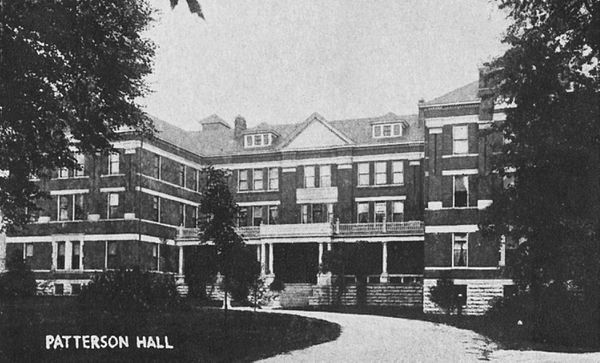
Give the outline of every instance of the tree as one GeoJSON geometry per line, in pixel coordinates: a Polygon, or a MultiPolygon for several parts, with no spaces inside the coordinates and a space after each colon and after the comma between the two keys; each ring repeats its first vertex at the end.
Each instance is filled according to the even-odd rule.
{"type": "Polygon", "coordinates": [[[144,77],[151,72],[154,45],[150,40],[142,38],[141,33],[152,21],[152,11],[146,0],[107,0],[97,1],[69,0],[59,1],[8,0],[0,2],[0,130],[0,201],[0,210],[4,211],[5,224],[21,224],[27,221],[25,208],[35,209],[35,200],[42,195],[36,185],[30,180],[32,176],[47,177],[49,172],[58,168],[78,168],[73,152],[92,153],[109,150],[111,141],[118,139],[118,129],[128,127],[141,131],[151,131],[151,124],[135,100],[147,93],[144,77]]]}
{"type": "Polygon", "coordinates": [[[222,276],[222,285],[225,295],[224,307],[227,315],[227,296],[230,291],[238,298],[247,298],[248,289],[258,277],[260,270],[260,265],[256,260],[255,255],[249,252],[242,238],[235,232],[235,222],[239,212],[237,204],[234,202],[232,194],[227,183],[227,176],[225,171],[209,166],[202,171],[206,177],[206,185],[201,199],[200,212],[206,217],[201,219],[199,226],[201,231],[200,240],[205,243],[210,242],[214,243],[217,254],[217,267],[222,276]]]}
{"type": "Polygon", "coordinates": [[[489,209],[489,216],[482,225],[487,232],[506,236],[511,240],[520,242],[514,276],[521,288],[530,291],[539,310],[539,299],[545,289],[560,287],[566,291],[580,290],[588,306],[581,314],[590,314],[591,320],[600,321],[599,267],[600,261],[600,124],[599,99],[600,83],[598,63],[600,47],[600,2],[585,0],[536,0],[530,1],[500,0],[500,8],[507,10],[514,23],[509,27],[504,42],[510,46],[505,54],[491,63],[488,79],[494,87],[498,102],[513,106],[508,109],[506,121],[494,126],[494,131],[502,133],[506,141],[502,153],[495,162],[496,171],[502,176],[514,173],[515,185],[506,189],[498,188],[493,204],[489,209]]]}
{"type": "Polygon", "coordinates": [[[0,297],[9,298],[31,296],[35,295],[37,288],[37,284],[33,273],[30,268],[25,262],[22,257],[21,251],[15,251],[10,257],[7,263],[7,271],[1,274],[0,275],[0,297]]]}

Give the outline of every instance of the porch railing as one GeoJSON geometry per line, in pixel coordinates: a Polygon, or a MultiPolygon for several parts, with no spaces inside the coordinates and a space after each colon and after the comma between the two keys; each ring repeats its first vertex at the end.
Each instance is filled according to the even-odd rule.
{"type": "MultiPolygon", "coordinates": [[[[405,284],[422,283],[423,279],[423,274],[388,274],[387,279],[389,283],[405,284]]],[[[376,275],[370,275],[366,276],[367,280],[367,283],[371,284],[376,283],[381,283],[382,274],[378,274],[376,275]]],[[[356,283],[356,275],[344,275],[345,281],[351,284],[356,283]]]]}
{"type": "Polygon", "coordinates": [[[339,235],[370,234],[404,234],[408,235],[417,234],[424,234],[424,223],[421,221],[408,221],[406,222],[391,222],[369,223],[354,223],[348,224],[335,222],[334,230],[339,235]]]}

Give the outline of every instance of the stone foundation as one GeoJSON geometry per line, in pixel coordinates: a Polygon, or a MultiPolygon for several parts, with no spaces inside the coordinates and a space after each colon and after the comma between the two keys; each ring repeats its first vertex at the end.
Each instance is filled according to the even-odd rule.
{"type": "MultiPolygon", "coordinates": [[[[387,283],[383,284],[367,284],[365,293],[365,301],[366,305],[377,306],[421,307],[423,295],[422,285],[418,283],[412,284],[399,284],[387,283]]],[[[335,303],[338,296],[338,292],[337,288],[330,286],[314,286],[309,302],[312,306],[331,305],[335,303]]],[[[346,285],[346,290],[340,297],[340,303],[343,305],[356,305],[358,300],[357,297],[357,288],[355,284],[346,285]]]]}
{"type": "MultiPolygon", "coordinates": [[[[490,307],[495,298],[502,297],[504,292],[504,286],[514,284],[513,280],[501,279],[455,279],[454,282],[457,285],[467,285],[467,298],[466,307],[463,307],[462,313],[466,315],[483,315],[490,307]]],[[[437,284],[437,279],[424,279],[423,296],[423,311],[426,313],[443,313],[445,312],[430,300],[430,289],[437,284]]]]}
{"type": "Polygon", "coordinates": [[[78,295],[80,290],[78,292],[77,288],[81,289],[85,285],[86,285],[91,281],[88,279],[57,279],[55,280],[36,280],[37,288],[36,295],[42,296],[63,295],[78,295]],[[59,285],[62,285],[62,293],[60,293],[60,289],[59,285]]]}

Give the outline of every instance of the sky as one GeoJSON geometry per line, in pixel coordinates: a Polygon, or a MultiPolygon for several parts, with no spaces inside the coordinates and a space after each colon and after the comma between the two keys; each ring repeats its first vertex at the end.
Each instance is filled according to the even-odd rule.
{"type": "Polygon", "coordinates": [[[147,112],[184,129],[199,130],[198,121],[215,113],[232,125],[236,115],[243,115],[250,128],[263,122],[274,124],[302,122],[315,111],[329,120],[378,116],[393,112],[399,115],[417,113],[418,99],[429,100],[477,79],[479,66],[503,53],[506,48],[500,40],[508,24],[505,15],[489,0],[382,0],[360,1],[334,0],[320,1],[298,0],[200,0],[206,21],[190,13],[184,0],[174,10],[170,9],[168,0],[150,0],[151,4],[158,10],[156,23],[144,34],[157,44],[154,72],[147,80],[153,92],[141,101],[147,112]]]}

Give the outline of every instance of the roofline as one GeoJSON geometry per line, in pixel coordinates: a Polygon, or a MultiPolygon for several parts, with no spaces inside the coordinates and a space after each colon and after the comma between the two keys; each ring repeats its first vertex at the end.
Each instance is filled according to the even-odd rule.
{"type": "Polygon", "coordinates": [[[480,98],[479,100],[467,101],[448,103],[439,103],[429,104],[425,103],[421,104],[418,105],[418,108],[441,107],[446,106],[456,106],[474,104],[478,104],[482,101],[481,100],[480,98]]]}

